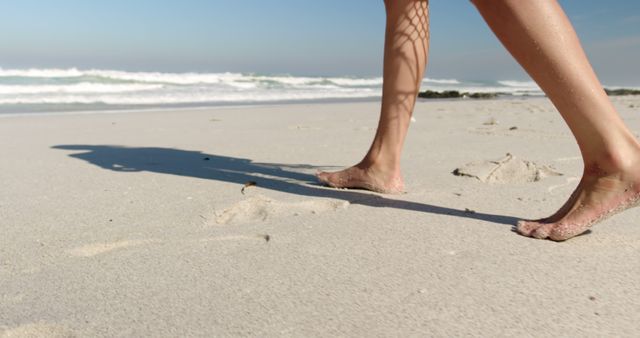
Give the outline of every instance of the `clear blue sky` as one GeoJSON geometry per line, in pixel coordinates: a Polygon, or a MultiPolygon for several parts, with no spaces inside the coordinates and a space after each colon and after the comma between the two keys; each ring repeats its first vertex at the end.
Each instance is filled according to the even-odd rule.
{"type": "MultiPolygon", "coordinates": [[[[381,0],[92,0],[16,0],[0,2],[0,68],[57,67],[101,68],[148,71],[186,71],[284,73],[299,75],[337,75],[376,76],[381,74],[382,47],[384,30],[384,9],[381,0]]],[[[525,75],[502,48],[470,3],[462,0],[431,0],[431,55],[427,76],[435,78],[482,79],[526,79],[525,75]]],[[[573,22],[599,75],[606,84],[640,85],[640,0],[560,0],[573,22]]]]}

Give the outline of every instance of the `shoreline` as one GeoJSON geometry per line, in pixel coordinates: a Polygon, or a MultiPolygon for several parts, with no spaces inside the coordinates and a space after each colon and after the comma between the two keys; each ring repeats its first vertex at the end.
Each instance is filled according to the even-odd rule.
{"type": "Polygon", "coordinates": [[[172,105],[130,106],[112,107],[90,108],[78,107],[72,110],[48,111],[22,112],[13,113],[9,112],[3,113],[2,110],[12,108],[0,106],[0,117],[35,116],[72,115],[111,114],[123,113],[175,111],[177,110],[190,111],[215,110],[222,109],[241,109],[263,107],[272,107],[294,105],[298,104],[302,105],[307,104],[331,104],[350,103],[373,102],[379,101],[379,97],[375,98],[336,99],[326,99],[302,101],[281,101],[248,103],[236,103],[222,104],[202,105],[198,104],[188,105],[172,105]]]}
{"type": "MultiPolygon", "coordinates": [[[[238,109],[256,107],[316,104],[329,104],[371,102],[379,102],[382,96],[348,98],[334,98],[291,100],[258,101],[254,102],[221,102],[201,103],[167,104],[123,105],[114,105],[98,103],[86,104],[0,104],[0,118],[12,116],[35,116],[100,114],[144,112],[152,111],[195,110],[234,108],[238,109]]],[[[539,98],[546,98],[545,94],[516,94],[500,92],[463,92],[456,90],[447,90],[441,91],[425,90],[418,93],[417,102],[434,100],[438,101],[447,100],[453,101],[464,100],[509,100],[539,98]]],[[[625,96],[640,96],[640,90],[635,87],[617,87],[605,87],[604,89],[610,97],[625,96]]]]}
{"type": "MultiPolygon", "coordinates": [[[[96,109],[87,109],[80,107],[71,110],[67,110],[53,111],[19,112],[0,112],[0,118],[7,117],[30,116],[82,115],[101,114],[113,114],[124,113],[176,111],[194,111],[228,109],[240,109],[264,107],[282,107],[300,105],[312,105],[362,103],[380,102],[380,97],[373,97],[371,98],[341,99],[326,99],[298,101],[282,101],[251,103],[224,104],[222,105],[177,105],[175,106],[167,105],[136,107],[127,106],[125,107],[104,107],[96,109]]],[[[433,101],[450,102],[474,100],[523,100],[530,99],[543,98],[546,96],[522,95],[500,95],[496,97],[478,99],[465,97],[457,98],[417,98],[417,102],[428,102],[433,101]]],[[[0,106],[0,111],[11,108],[0,106]]]]}

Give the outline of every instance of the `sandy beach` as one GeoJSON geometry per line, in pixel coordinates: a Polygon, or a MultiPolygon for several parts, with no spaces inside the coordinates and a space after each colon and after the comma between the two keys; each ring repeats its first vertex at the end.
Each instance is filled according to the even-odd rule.
{"type": "MultiPolygon", "coordinates": [[[[546,98],[514,98],[492,100],[419,100],[402,158],[407,194],[383,195],[357,190],[337,190],[318,185],[313,174],[318,170],[335,170],[356,163],[366,151],[375,132],[379,108],[378,102],[296,104],[202,109],[78,114],[0,116],[0,337],[30,337],[341,336],[544,336],[637,336],[640,331],[640,209],[630,210],[594,227],[591,232],[562,243],[529,239],[511,230],[518,219],[544,217],[558,209],[577,185],[582,169],[578,149],[566,125],[546,98]]],[[[640,132],[640,96],[613,97],[616,107],[637,137],[640,132]]]]}

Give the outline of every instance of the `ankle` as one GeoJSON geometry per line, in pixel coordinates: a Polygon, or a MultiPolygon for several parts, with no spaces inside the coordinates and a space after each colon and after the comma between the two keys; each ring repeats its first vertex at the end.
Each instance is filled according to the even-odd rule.
{"type": "Polygon", "coordinates": [[[380,158],[372,158],[367,156],[359,163],[355,166],[362,169],[367,170],[371,170],[387,174],[394,174],[400,172],[400,166],[399,161],[394,159],[380,158]]]}
{"type": "Polygon", "coordinates": [[[605,176],[617,173],[640,172],[640,145],[635,144],[627,147],[620,147],[605,151],[596,156],[585,156],[584,161],[584,167],[585,175],[592,176],[605,176]]]}
{"type": "Polygon", "coordinates": [[[400,159],[397,154],[393,154],[389,155],[389,152],[385,152],[379,151],[375,152],[373,151],[369,151],[357,166],[361,168],[374,168],[381,171],[388,172],[400,172],[400,159]]]}

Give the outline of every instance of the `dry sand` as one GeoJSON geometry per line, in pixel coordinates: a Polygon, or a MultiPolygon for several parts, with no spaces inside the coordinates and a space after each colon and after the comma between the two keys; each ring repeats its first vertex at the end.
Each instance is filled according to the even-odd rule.
{"type": "MultiPolygon", "coordinates": [[[[314,181],[313,172],[341,168],[360,159],[374,134],[379,106],[375,103],[307,104],[277,106],[172,111],[0,117],[0,337],[137,336],[443,336],[637,336],[640,331],[640,210],[631,210],[595,227],[592,233],[561,243],[529,239],[511,232],[516,219],[546,216],[561,205],[578,182],[581,166],[577,148],[566,126],[545,98],[476,101],[419,101],[409,135],[403,161],[408,193],[394,196],[319,187],[314,181]],[[453,175],[455,168],[469,170],[475,177],[453,175]],[[503,160],[507,152],[519,160],[503,160]]],[[[640,131],[640,97],[615,98],[615,104],[635,132],[640,131]]]]}

